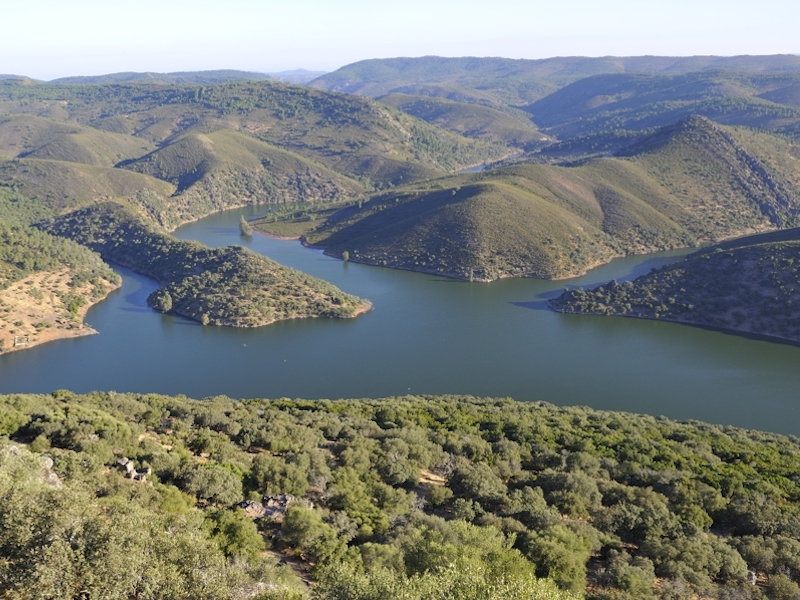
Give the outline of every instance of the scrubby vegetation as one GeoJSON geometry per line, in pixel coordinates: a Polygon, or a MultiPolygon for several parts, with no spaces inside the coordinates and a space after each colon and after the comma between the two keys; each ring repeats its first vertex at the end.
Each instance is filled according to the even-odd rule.
{"type": "Polygon", "coordinates": [[[220,396],[201,401],[152,395],[101,393],[78,396],[62,390],[50,396],[15,395],[0,397],[0,433],[10,437],[0,448],[0,588],[15,599],[36,588],[38,598],[70,597],[83,590],[110,598],[154,597],[259,598],[304,598],[308,594],[291,572],[318,582],[310,593],[315,599],[442,598],[511,599],[586,598],[777,598],[799,593],[800,442],[795,438],[700,423],[496,399],[421,397],[345,401],[231,400],[220,396]]]}
{"type": "Polygon", "coordinates": [[[800,277],[797,266],[800,262],[800,229],[792,229],[779,232],[748,237],[721,244],[694,254],[679,262],[624,284],[611,283],[591,290],[571,290],[549,301],[550,306],[560,312],[626,316],[659,319],[785,339],[800,342],[800,277]]]}
{"type": "Polygon", "coordinates": [[[308,317],[352,317],[369,309],[369,304],[357,297],[345,294],[333,285],[280,265],[272,260],[241,247],[210,249],[198,243],[178,240],[153,228],[134,213],[119,204],[107,203],[72,213],[43,225],[48,232],[69,238],[98,252],[106,260],[117,263],[157,280],[163,286],[148,297],[148,303],[157,310],[181,314],[206,324],[245,327],[255,327],[286,319],[308,317]]]}

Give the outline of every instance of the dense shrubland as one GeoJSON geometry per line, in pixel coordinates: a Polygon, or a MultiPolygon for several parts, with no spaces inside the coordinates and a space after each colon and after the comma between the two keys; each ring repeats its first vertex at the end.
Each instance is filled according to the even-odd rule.
{"type": "Polygon", "coordinates": [[[184,588],[186,597],[230,597],[301,598],[307,594],[292,573],[318,581],[310,594],[315,598],[563,598],[584,595],[590,598],[789,598],[800,593],[800,443],[796,438],[701,423],[511,401],[454,397],[419,397],[348,401],[230,400],[105,393],[78,396],[62,391],[49,396],[13,395],[0,398],[0,433],[9,437],[0,453],[1,589],[15,599],[36,584],[43,598],[108,587],[108,598],[141,598],[145,590],[184,588]],[[285,502],[281,510],[254,521],[251,502],[266,497],[285,502]],[[146,484],[128,479],[115,465],[125,455],[141,470],[150,469],[146,484]]]}

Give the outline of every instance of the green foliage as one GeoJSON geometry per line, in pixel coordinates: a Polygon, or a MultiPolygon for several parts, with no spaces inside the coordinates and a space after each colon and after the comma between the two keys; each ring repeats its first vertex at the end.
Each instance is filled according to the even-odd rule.
{"type": "MultiPolygon", "coordinates": [[[[17,395],[0,397],[5,432],[44,456],[18,449],[0,451],[0,501],[5,540],[1,556],[39,560],[12,548],[33,548],[39,529],[59,541],[61,516],[95,531],[97,514],[105,519],[97,534],[126,545],[125,560],[149,565],[180,582],[188,573],[165,566],[179,554],[159,537],[176,526],[201,559],[222,569],[215,577],[221,590],[275,581],[274,593],[296,595],[297,591],[263,556],[264,545],[292,556],[321,579],[314,593],[340,598],[347,586],[364,597],[396,590],[426,599],[434,588],[462,595],[473,585],[479,598],[509,594],[560,593],[552,585],[596,598],[752,597],[753,588],[743,581],[749,570],[790,594],[800,568],[799,497],[800,446],[796,438],[698,423],[682,423],[636,415],[469,397],[414,397],[347,401],[231,400],[220,396],[201,401],[152,395],[101,393],[79,396],[61,390],[50,396],[17,395]],[[153,486],[130,479],[116,464],[122,454],[149,473],[153,486]],[[263,500],[266,506],[243,504],[244,511],[233,506],[244,497],[263,500]]],[[[68,553],[52,550],[77,586],[88,580],[83,565],[102,556],[115,565],[122,553],[81,529],[68,531],[79,543],[68,553]]],[[[54,587],[18,563],[5,563],[0,575],[54,587]]]]}
{"type": "Polygon", "coordinates": [[[265,547],[264,541],[252,520],[247,518],[241,510],[226,510],[217,509],[208,512],[205,516],[206,522],[205,526],[212,539],[219,544],[220,548],[226,556],[244,556],[252,560],[257,558],[259,554],[265,547]]]}
{"type": "Polygon", "coordinates": [[[536,124],[561,138],[618,130],[640,130],[667,125],[691,115],[702,115],[721,123],[741,125],[779,132],[793,131],[800,117],[800,112],[791,100],[786,104],[777,103],[789,99],[773,92],[794,87],[800,78],[796,72],[762,73],[728,71],[704,71],[679,74],[611,74],[586,78],[575,82],[532,104],[527,108],[536,124]]]}
{"type": "MultiPolygon", "coordinates": [[[[302,234],[308,243],[325,248],[327,253],[363,263],[427,272],[462,279],[488,281],[507,276],[558,278],[576,276],[617,256],[697,245],[703,240],[728,238],[753,231],[784,227],[800,208],[800,178],[786,140],[767,134],[724,128],[702,118],[691,118],[655,131],[626,150],[626,156],[597,158],[571,167],[537,164],[523,164],[436,180],[426,185],[406,185],[334,212],[321,208],[322,223],[305,224],[302,234]]],[[[272,217],[259,222],[258,226],[272,232],[272,217]]]]}

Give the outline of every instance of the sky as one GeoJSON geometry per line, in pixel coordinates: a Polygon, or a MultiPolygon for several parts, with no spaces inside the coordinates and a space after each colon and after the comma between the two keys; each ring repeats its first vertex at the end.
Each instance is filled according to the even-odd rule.
{"type": "Polygon", "coordinates": [[[40,79],[130,71],[172,72],[229,68],[273,73],[298,68],[328,71],[359,60],[403,56],[497,56],[535,59],[556,56],[578,56],[800,54],[800,0],[487,0],[152,0],[120,1],[111,0],[1,0],[3,31],[0,41],[0,73],[25,75],[40,79]]]}

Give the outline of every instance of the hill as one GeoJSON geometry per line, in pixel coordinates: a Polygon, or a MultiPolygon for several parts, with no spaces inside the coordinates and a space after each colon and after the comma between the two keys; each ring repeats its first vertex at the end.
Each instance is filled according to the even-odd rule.
{"type": "MultiPolygon", "coordinates": [[[[661,129],[618,156],[592,160],[571,167],[537,164],[525,164],[439,179],[424,185],[406,186],[373,196],[369,201],[344,208],[322,220],[305,222],[304,240],[337,257],[346,253],[350,260],[468,279],[490,280],[508,276],[559,278],[573,277],[616,256],[694,245],[761,230],[776,229],[794,221],[800,213],[800,174],[790,141],[754,131],[723,128],[704,118],[694,117],[661,129]]],[[[258,223],[265,230],[272,228],[273,216],[258,223]]]]}
{"type": "Polygon", "coordinates": [[[161,73],[149,72],[125,72],[93,76],[74,76],[55,79],[48,82],[52,84],[65,85],[79,84],[84,85],[95,85],[129,83],[191,84],[210,85],[221,83],[248,81],[258,81],[271,79],[270,75],[258,72],[231,70],[208,70],[202,71],[161,73]]]}
{"type": "Polygon", "coordinates": [[[470,138],[485,139],[506,144],[512,147],[530,150],[538,147],[548,140],[547,136],[540,133],[524,113],[516,113],[509,109],[501,110],[495,108],[472,103],[455,101],[446,98],[418,96],[401,93],[393,93],[377,98],[380,102],[394,107],[406,113],[448,130],[470,138]]]}
{"type": "Polygon", "coordinates": [[[143,588],[151,599],[240,598],[265,589],[260,598],[331,600],[393,598],[412,600],[561,600],[627,598],[654,600],[696,596],[715,598],[789,598],[797,594],[800,445],[797,438],[704,423],[492,398],[413,396],[375,400],[232,400],[222,396],[203,400],[112,392],[77,395],[63,389],[50,395],[0,395],[0,543],[5,551],[0,586],[12,592],[35,589],[40,597],[69,597],[74,588],[113,600],[124,600],[143,588]],[[310,590],[296,576],[315,583],[310,590]]]}
{"type": "Polygon", "coordinates": [[[774,73],[752,73],[711,71],[676,75],[632,74],[598,75],[577,81],[526,107],[532,119],[544,132],[562,139],[619,130],[640,131],[673,123],[692,114],[705,116],[721,124],[740,125],[794,135],[800,134],[800,111],[794,101],[794,91],[800,81],[798,72],[774,73]]]}
{"type": "Polygon", "coordinates": [[[281,81],[294,84],[306,84],[327,73],[327,71],[313,71],[300,68],[301,69],[288,70],[277,72],[268,72],[267,75],[281,81]]]}
{"type": "Polygon", "coordinates": [[[428,178],[508,154],[506,144],[470,140],[370,100],[272,82],[192,86],[127,84],[123,85],[66,85],[0,83],[0,180],[57,211],[120,198],[169,229],[216,211],[241,205],[348,199],[372,189],[428,178]]]}
{"type": "Polygon", "coordinates": [[[36,158],[58,160],[107,167],[112,167],[122,161],[138,157],[155,149],[152,143],[133,137],[31,115],[0,115],[0,155],[16,158],[36,158]]]}
{"type": "Polygon", "coordinates": [[[779,339],[800,342],[800,282],[796,265],[800,259],[800,229],[796,228],[731,240],[702,250],[677,263],[623,284],[610,283],[592,290],[571,290],[550,301],[549,305],[558,312],[625,316],[663,320],[779,339]]]}
{"type": "Polygon", "coordinates": [[[163,286],[148,297],[148,304],[163,312],[173,312],[207,324],[243,327],[256,327],[287,319],[311,317],[353,317],[370,309],[369,303],[340,291],[335,286],[280,265],[272,260],[241,247],[210,249],[198,243],[181,241],[156,230],[131,211],[115,203],[105,203],[74,212],[42,225],[47,232],[73,240],[98,252],[104,259],[124,266],[157,280],[163,286]]]}

